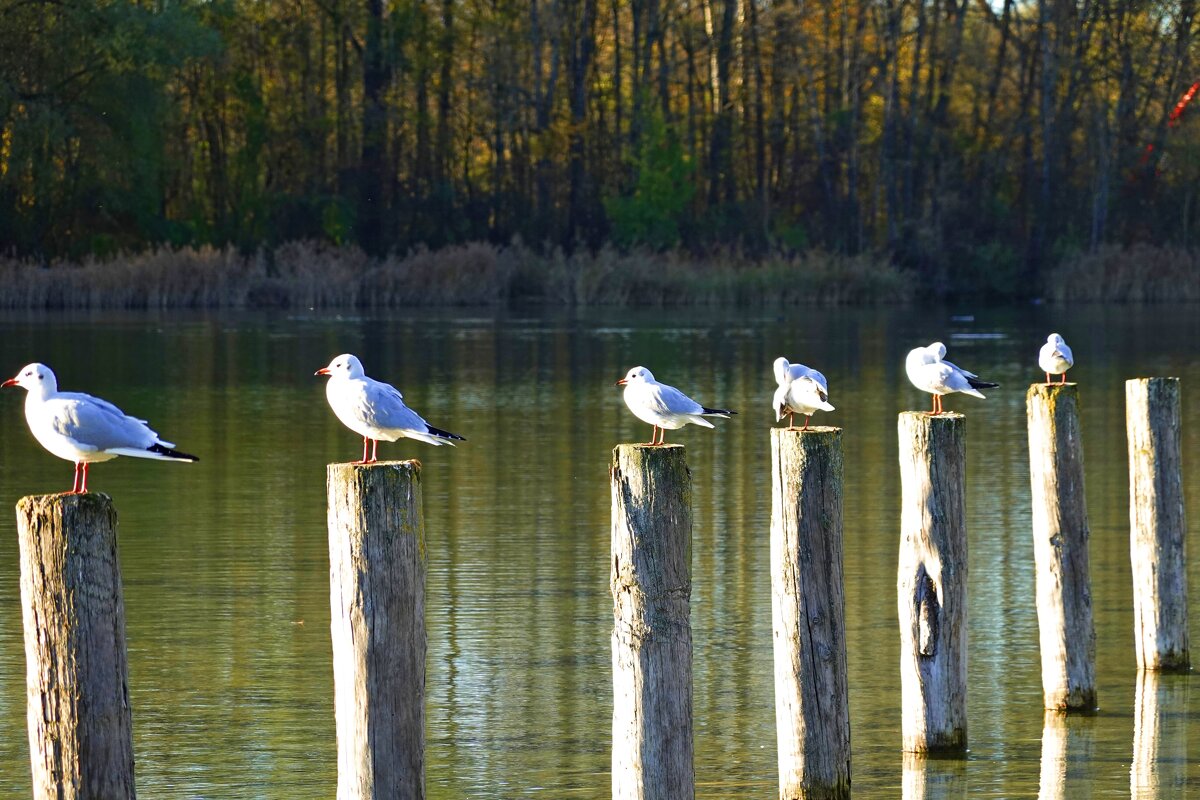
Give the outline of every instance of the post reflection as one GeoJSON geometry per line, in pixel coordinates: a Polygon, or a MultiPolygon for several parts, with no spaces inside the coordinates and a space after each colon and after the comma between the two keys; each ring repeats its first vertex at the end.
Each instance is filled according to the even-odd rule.
{"type": "Polygon", "coordinates": [[[1188,680],[1187,675],[1172,675],[1150,670],[1141,670],[1138,676],[1135,693],[1133,751],[1130,772],[1130,795],[1133,800],[1166,800],[1182,796],[1187,784],[1188,744],[1187,730],[1188,680]]]}
{"type": "Polygon", "coordinates": [[[1064,799],[1067,773],[1067,761],[1069,734],[1066,714],[1048,709],[1044,715],[1044,724],[1042,737],[1041,766],[1038,799],[1043,800],[1060,800],[1064,799]]]}
{"type": "Polygon", "coordinates": [[[902,792],[903,800],[968,800],[968,788],[966,776],[966,760],[961,758],[947,759],[933,758],[917,753],[903,753],[903,769],[902,792]]]}

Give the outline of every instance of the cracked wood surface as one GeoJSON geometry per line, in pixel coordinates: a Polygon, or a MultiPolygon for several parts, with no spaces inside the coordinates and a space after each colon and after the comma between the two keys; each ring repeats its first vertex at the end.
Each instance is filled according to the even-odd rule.
{"type": "Polygon", "coordinates": [[[899,415],[898,428],[902,504],[897,588],[901,662],[903,750],[910,752],[964,753],[967,746],[966,690],[967,668],[967,541],[965,525],[965,416],[951,412],[935,416],[917,412],[904,412],[899,415]]]}
{"type": "Polygon", "coordinates": [[[691,800],[695,797],[692,702],[692,642],[690,622],[691,563],[691,479],[682,446],[617,445],[611,466],[612,508],[610,587],[614,605],[612,652],[614,703],[612,737],[612,795],[615,800],[691,800]]]}
{"type": "Polygon", "coordinates": [[[338,800],[421,800],[425,795],[425,542],[421,508],[420,467],[417,461],[327,465],[331,616],[335,713],[338,759],[338,800]]]}
{"type": "Polygon", "coordinates": [[[1187,671],[1190,665],[1187,611],[1186,526],[1183,494],[1180,443],[1180,382],[1178,378],[1143,378],[1126,381],[1126,422],[1129,457],[1130,497],[1130,536],[1136,652],[1139,668],[1187,671]]]}
{"type": "Polygon", "coordinates": [[[136,797],[122,583],[117,548],[117,517],[109,495],[92,493],[28,496],[17,502],[22,607],[26,656],[27,718],[32,770],[32,797],[36,800],[122,800],[136,797]]]}
{"type": "Polygon", "coordinates": [[[818,427],[805,430],[772,429],[772,507],[770,549],[779,793],[781,800],[820,799],[840,800],[850,797],[850,733],[847,678],[842,550],[842,493],[843,461],[840,428],[818,427]]]}
{"type": "Polygon", "coordinates": [[[1077,384],[1034,383],[1026,395],[1031,488],[1031,520],[1035,562],[1036,592],[1044,708],[1059,710],[1093,710],[1098,706],[1095,673],[1096,645],[1091,596],[1088,549],[1089,530],[1084,487],[1083,451],[1080,433],[1077,384]]]}

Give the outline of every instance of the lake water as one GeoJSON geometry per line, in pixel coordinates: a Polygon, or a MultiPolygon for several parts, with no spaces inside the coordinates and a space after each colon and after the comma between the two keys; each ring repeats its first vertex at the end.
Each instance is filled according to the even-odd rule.
{"type": "MultiPolygon", "coordinates": [[[[0,316],[0,378],[37,359],[55,368],[63,389],[96,392],[141,417],[201,462],[189,465],[122,459],[93,467],[90,488],[112,494],[119,512],[138,788],[144,798],[331,798],[336,786],[324,482],[326,462],[359,458],[362,441],[335,421],[314,371],[339,352],[357,352],[372,376],[394,383],[431,423],[468,437],[457,449],[382,442],[380,457],[422,459],[428,562],[427,782],[430,798],[607,798],[611,716],[608,468],[614,443],[647,440],[650,429],[629,415],[613,382],[636,363],[707,403],[742,412],[713,431],[690,427],[667,438],[685,444],[694,482],[693,596],[696,780],[700,798],[776,797],[769,561],[771,361],[780,354],[825,372],[837,411],[818,420],[844,428],[846,613],[855,795],[863,798],[1200,797],[1200,688],[1191,676],[1165,676],[1138,686],[1132,631],[1123,380],[1168,374],[1183,378],[1184,460],[1190,535],[1193,641],[1200,637],[1200,461],[1200,315],[1195,308],[953,308],[762,312],[402,312],[376,318],[328,314],[0,316]],[[930,403],[905,380],[906,350],[935,339],[946,341],[951,359],[1003,385],[985,400],[952,396],[945,405],[967,414],[969,569],[969,757],[905,765],[900,749],[899,648],[895,588],[899,519],[896,414],[930,403]],[[1079,365],[1069,376],[1081,384],[1100,713],[1043,723],[1038,655],[1024,398],[1041,342],[1051,330],[1065,334],[1079,365]]],[[[13,513],[0,513],[0,797],[28,796],[29,780],[17,549],[13,513]]],[[[0,392],[0,505],[70,486],[72,466],[39,449],[24,425],[21,390],[0,392]]]]}

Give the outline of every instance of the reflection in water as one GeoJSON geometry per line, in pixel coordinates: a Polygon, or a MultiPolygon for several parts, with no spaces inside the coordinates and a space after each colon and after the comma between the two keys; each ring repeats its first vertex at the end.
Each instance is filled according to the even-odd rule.
{"type": "Polygon", "coordinates": [[[1047,709],[1044,714],[1044,724],[1042,736],[1041,768],[1038,800],[1063,800],[1067,773],[1068,728],[1065,714],[1047,709]]]}
{"type": "Polygon", "coordinates": [[[1141,670],[1138,675],[1135,698],[1133,754],[1130,770],[1130,796],[1135,800],[1172,800],[1181,796],[1188,783],[1188,675],[1163,674],[1157,671],[1141,670]]]}
{"type": "Polygon", "coordinates": [[[951,759],[929,758],[921,754],[913,753],[903,753],[903,800],[966,800],[969,796],[965,759],[951,759]]]}

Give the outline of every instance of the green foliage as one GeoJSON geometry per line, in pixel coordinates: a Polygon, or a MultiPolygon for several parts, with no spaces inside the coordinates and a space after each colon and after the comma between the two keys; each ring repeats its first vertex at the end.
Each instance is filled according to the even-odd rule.
{"type": "Polygon", "coordinates": [[[634,174],[633,185],[628,192],[618,196],[605,198],[604,204],[613,228],[614,241],[626,247],[639,245],[661,250],[679,245],[682,230],[695,190],[691,181],[692,165],[687,158],[677,137],[670,132],[660,112],[647,115],[637,155],[631,164],[634,174]]]}

